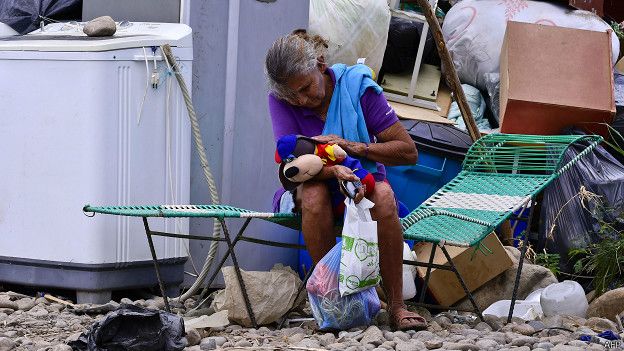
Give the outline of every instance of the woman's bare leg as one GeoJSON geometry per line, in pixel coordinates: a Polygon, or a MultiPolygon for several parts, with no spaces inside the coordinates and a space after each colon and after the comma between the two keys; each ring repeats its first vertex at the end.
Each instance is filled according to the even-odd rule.
{"type": "Polygon", "coordinates": [[[334,219],[330,196],[328,188],[325,182],[320,182],[308,181],[298,186],[296,203],[302,214],[302,230],[306,246],[314,263],[318,263],[321,258],[335,246],[334,219]]]}

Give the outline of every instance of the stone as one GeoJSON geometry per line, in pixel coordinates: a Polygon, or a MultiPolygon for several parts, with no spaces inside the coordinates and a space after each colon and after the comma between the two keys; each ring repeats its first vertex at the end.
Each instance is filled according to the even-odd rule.
{"type": "Polygon", "coordinates": [[[461,342],[443,342],[443,348],[451,350],[472,351],[477,351],[481,349],[477,346],[477,345],[469,343],[461,342]]]}
{"type": "Polygon", "coordinates": [[[485,315],[484,317],[485,323],[487,323],[492,329],[493,330],[499,330],[503,328],[504,327],[504,323],[497,317],[492,315],[485,315]]]}
{"type": "Polygon", "coordinates": [[[490,339],[482,339],[475,342],[475,345],[481,349],[492,349],[496,348],[499,344],[496,340],[490,339]]]}
{"type": "Polygon", "coordinates": [[[360,343],[365,344],[372,344],[376,346],[380,345],[385,341],[383,333],[377,326],[369,326],[363,333],[363,335],[360,341],[360,343]]]}
{"type": "Polygon", "coordinates": [[[313,339],[309,338],[306,338],[294,344],[294,346],[298,347],[316,349],[320,348],[321,346],[318,340],[313,339]]]}
{"type": "Polygon", "coordinates": [[[384,348],[390,350],[394,350],[396,345],[396,342],[392,341],[385,341],[379,346],[382,348],[384,348]]]}
{"type": "Polygon", "coordinates": [[[305,334],[305,330],[302,328],[298,327],[294,327],[292,328],[285,328],[281,330],[281,334],[286,337],[296,334],[301,333],[305,334]]]}
{"type": "MultiPolygon", "coordinates": [[[[480,287],[472,293],[478,307],[483,311],[492,304],[497,301],[510,298],[512,294],[520,255],[520,251],[516,247],[504,246],[513,263],[513,265],[505,271],[480,287]]],[[[531,264],[524,260],[523,268],[521,274],[517,295],[518,299],[523,299],[535,290],[545,287],[558,281],[552,272],[548,269],[539,265],[531,264]]],[[[466,297],[457,306],[461,309],[472,309],[472,305],[466,297]]]]}
{"type": "Polygon", "coordinates": [[[394,332],[394,337],[397,338],[402,341],[407,341],[411,339],[410,335],[405,332],[401,331],[398,331],[394,332]]]}
{"type": "Polygon", "coordinates": [[[195,329],[193,328],[186,332],[186,337],[188,344],[188,346],[193,346],[198,345],[201,341],[202,339],[200,333],[195,329]]]}
{"type": "Polygon", "coordinates": [[[326,347],[326,346],[334,343],[336,339],[334,335],[331,333],[323,333],[325,334],[321,334],[317,335],[317,339],[319,340],[321,346],[326,347]]]}
{"type": "Polygon", "coordinates": [[[600,332],[607,330],[617,331],[618,329],[617,325],[609,319],[597,317],[591,317],[585,322],[585,326],[595,331],[600,332]]]}
{"type": "Polygon", "coordinates": [[[201,349],[199,345],[194,345],[196,346],[187,347],[183,350],[186,351],[201,351],[201,349]]]}
{"type": "Polygon", "coordinates": [[[624,287],[614,289],[606,292],[591,302],[587,311],[587,318],[596,317],[606,318],[612,321],[616,321],[616,315],[624,310],[624,287]]]}
{"type": "Polygon", "coordinates": [[[66,321],[62,319],[58,319],[55,324],[55,328],[56,327],[60,329],[64,329],[68,327],[68,325],[66,321]]]}
{"type": "Polygon", "coordinates": [[[72,349],[69,345],[61,344],[56,344],[58,345],[54,345],[50,350],[51,351],[72,351],[72,349]]]}
{"type": "Polygon", "coordinates": [[[433,349],[437,349],[442,347],[443,345],[443,341],[439,339],[433,339],[429,340],[423,341],[426,348],[430,350],[433,349]]]}
{"type": "Polygon", "coordinates": [[[452,324],[451,320],[447,317],[443,315],[442,316],[438,315],[438,316],[433,317],[432,321],[436,322],[437,323],[442,327],[444,328],[449,326],[452,324]]]}
{"type": "Polygon", "coordinates": [[[243,329],[242,326],[235,324],[229,326],[224,330],[228,333],[232,333],[230,332],[237,331],[243,329]]]}
{"type": "Polygon", "coordinates": [[[544,325],[548,328],[554,328],[563,327],[563,321],[561,316],[560,315],[556,315],[554,316],[548,316],[543,318],[542,321],[544,325]]]}
{"type": "Polygon", "coordinates": [[[426,330],[422,330],[417,332],[412,335],[412,339],[423,341],[426,341],[431,340],[436,338],[436,335],[432,332],[426,330]]]}
{"type": "Polygon", "coordinates": [[[531,346],[539,341],[539,339],[535,337],[526,336],[522,335],[512,340],[511,343],[512,346],[527,346],[531,347],[531,346]]]}
{"type": "Polygon", "coordinates": [[[212,337],[212,338],[215,342],[217,346],[221,347],[223,345],[227,342],[227,339],[225,337],[219,336],[214,336],[216,337],[212,337]]]}
{"type": "Polygon", "coordinates": [[[0,308],[4,308],[14,310],[18,310],[19,308],[17,303],[13,301],[6,299],[0,299],[0,308]]]}
{"type": "Polygon", "coordinates": [[[474,328],[475,330],[484,332],[491,331],[492,331],[492,328],[488,323],[484,322],[479,322],[474,328]]]}
{"type": "Polygon", "coordinates": [[[424,343],[420,341],[416,340],[411,340],[409,341],[402,341],[396,344],[395,349],[397,351],[417,351],[422,350],[426,348],[424,343]]]}
{"type": "Polygon", "coordinates": [[[215,340],[212,338],[206,338],[202,339],[199,345],[200,349],[203,350],[213,350],[217,348],[217,346],[215,340]]]}
{"type": "Polygon", "coordinates": [[[38,307],[35,307],[33,308],[27,312],[26,313],[32,316],[37,317],[42,317],[48,315],[49,313],[46,309],[38,307]]]}
{"type": "Polygon", "coordinates": [[[586,348],[588,345],[589,344],[585,342],[580,340],[573,340],[566,343],[570,346],[574,346],[577,347],[586,348]]]}
{"type": "Polygon", "coordinates": [[[6,337],[0,337],[0,351],[8,351],[12,350],[16,347],[16,343],[12,340],[6,337]]]}
{"type": "Polygon", "coordinates": [[[586,323],[586,319],[578,316],[566,315],[561,315],[563,327],[568,329],[572,329],[573,330],[579,327],[584,325],[586,323]]]}
{"type": "Polygon", "coordinates": [[[96,37],[111,36],[115,34],[116,30],[116,24],[113,19],[109,16],[102,16],[94,19],[88,22],[84,26],[83,31],[87,36],[92,37],[96,37]]]}
{"type": "Polygon", "coordinates": [[[527,324],[531,326],[536,331],[540,331],[546,328],[545,324],[541,321],[536,320],[532,320],[527,322],[527,324]]]}
{"type": "Polygon", "coordinates": [[[306,334],[302,333],[297,333],[299,334],[295,334],[288,337],[288,342],[293,344],[298,342],[302,340],[306,337],[306,334]]]}
{"type": "MultiPolygon", "coordinates": [[[[134,305],[134,303],[131,299],[127,298],[122,298],[119,303],[122,304],[127,304],[134,305]]],[[[192,346],[194,346],[193,344],[192,346]]]]}
{"type": "Polygon", "coordinates": [[[19,310],[26,311],[27,311],[34,307],[35,305],[35,300],[31,298],[23,298],[21,299],[16,301],[17,306],[19,310]]]}
{"type": "Polygon", "coordinates": [[[555,346],[553,343],[547,342],[539,342],[533,345],[535,346],[533,347],[538,348],[543,348],[541,349],[549,350],[555,346]]]}
{"type": "Polygon", "coordinates": [[[530,325],[528,324],[519,324],[513,326],[512,329],[513,332],[527,336],[530,336],[534,334],[536,330],[530,325]]]}
{"type": "Polygon", "coordinates": [[[584,347],[579,347],[561,344],[559,344],[557,345],[550,350],[553,351],[580,351],[584,350],[584,347]]]}

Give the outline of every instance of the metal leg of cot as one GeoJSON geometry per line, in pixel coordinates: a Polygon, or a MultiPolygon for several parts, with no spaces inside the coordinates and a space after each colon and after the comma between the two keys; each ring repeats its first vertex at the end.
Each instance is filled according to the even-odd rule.
{"type": "Polygon", "coordinates": [[[523,243],[521,250],[515,281],[512,296],[510,307],[507,320],[507,323],[510,323],[512,318],[513,312],[515,306],[515,302],[517,298],[517,292],[521,275],[524,260],[528,246],[529,239],[530,233],[530,228],[535,207],[535,200],[530,200],[525,207],[530,205],[529,216],[527,222],[527,227],[524,234],[523,243]]]}
{"type": "MultiPolygon", "coordinates": [[[[230,256],[231,250],[228,244],[228,247],[226,251],[218,265],[217,265],[210,278],[207,282],[206,287],[210,287],[216,278],[227,259],[230,256]]],[[[243,233],[246,229],[250,222],[252,218],[247,218],[232,243],[233,248],[241,238],[243,233]]],[[[198,304],[205,299],[206,288],[204,290],[197,300],[198,304]]],[[[207,238],[202,240],[212,241],[212,239],[207,238]]],[[[228,241],[224,239],[226,242],[228,241]]]]}
{"type": "Polygon", "coordinates": [[[484,321],[482,314],[475,301],[474,298],[457,269],[450,256],[444,245],[444,242],[441,242],[439,245],[447,260],[451,264],[451,269],[455,274],[469,299],[475,311],[481,320],[484,321]]]}
{"type": "MultiPolygon", "coordinates": [[[[298,290],[294,300],[296,302],[301,294],[305,288],[308,281],[315,267],[315,264],[312,264],[312,265],[306,274],[303,281],[301,286],[298,290]]],[[[289,314],[299,306],[293,305],[284,315],[282,319],[279,323],[277,329],[281,329],[289,314]]]]}
{"type": "Polygon", "coordinates": [[[256,328],[258,327],[256,321],[248,295],[246,289],[234,250],[234,244],[231,239],[223,218],[218,218],[219,221],[222,227],[225,238],[228,245],[229,250],[228,250],[232,260],[239,285],[246,307],[247,311],[253,327],[256,328]]]}
{"type": "Polygon", "coordinates": [[[424,303],[424,300],[428,286],[430,278],[432,267],[433,262],[437,246],[437,245],[433,244],[432,247],[427,267],[427,270],[424,282],[419,298],[419,303],[424,303]]]}
{"type": "Polygon", "coordinates": [[[152,238],[152,234],[149,228],[148,222],[146,217],[142,217],[144,226],[146,233],[147,238],[151,253],[152,258],[156,273],[157,278],[162,296],[164,301],[165,309],[167,312],[171,312],[167,295],[165,289],[164,284],[161,277],[159,266],[152,238]]]}

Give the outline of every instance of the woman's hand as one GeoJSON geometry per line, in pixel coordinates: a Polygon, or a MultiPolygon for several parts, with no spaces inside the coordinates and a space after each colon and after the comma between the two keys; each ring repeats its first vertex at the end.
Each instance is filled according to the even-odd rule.
{"type": "Polygon", "coordinates": [[[313,137],[313,139],[321,143],[326,144],[335,144],[340,146],[349,156],[358,157],[364,156],[364,153],[366,148],[366,144],[352,141],[344,139],[337,135],[331,134],[329,135],[321,135],[313,137]]]}
{"type": "Polygon", "coordinates": [[[335,178],[339,181],[343,180],[346,181],[350,181],[354,182],[359,180],[359,179],[350,168],[340,165],[335,165],[332,167],[332,171],[335,178]]]}

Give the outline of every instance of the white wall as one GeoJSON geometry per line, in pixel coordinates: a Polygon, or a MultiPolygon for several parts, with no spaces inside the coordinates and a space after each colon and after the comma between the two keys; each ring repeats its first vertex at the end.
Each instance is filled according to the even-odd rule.
{"type": "MultiPolygon", "coordinates": [[[[221,202],[235,206],[262,211],[270,211],[273,194],[278,185],[277,166],[273,161],[274,145],[268,112],[266,84],[263,68],[265,53],[272,42],[279,36],[298,28],[308,27],[308,0],[280,0],[270,3],[253,0],[192,0],[190,15],[194,35],[193,98],[213,172],[222,198],[221,202]]],[[[290,249],[284,249],[239,243],[236,252],[242,268],[249,270],[268,270],[277,262],[295,265],[297,260],[297,251],[290,249]]],[[[276,225],[253,220],[246,232],[262,238],[297,242],[297,233],[276,225]]],[[[195,151],[193,151],[191,174],[191,203],[210,203],[210,197],[195,151]]],[[[194,241],[191,245],[191,253],[198,270],[203,262],[210,243],[194,241]]],[[[212,234],[212,222],[205,220],[191,220],[191,234],[212,234]]],[[[243,221],[231,222],[230,231],[234,236],[243,221]]],[[[222,245],[220,253],[225,251],[222,245]]]]}

